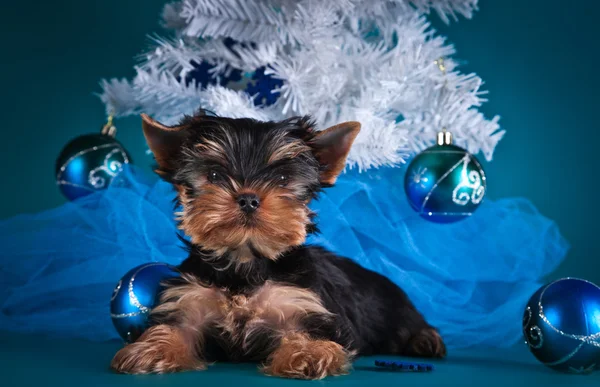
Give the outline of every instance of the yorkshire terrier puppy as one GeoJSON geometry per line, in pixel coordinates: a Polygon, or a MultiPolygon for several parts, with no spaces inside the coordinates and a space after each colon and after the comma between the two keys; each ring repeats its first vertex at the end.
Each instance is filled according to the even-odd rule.
{"type": "Polygon", "coordinates": [[[308,204],[322,188],[332,186],[343,169],[351,146],[360,129],[359,122],[346,122],[318,132],[309,117],[298,117],[279,122],[261,122],[250,119],[229,119],[198,114],[186,118],[178,126],[168,127],[143,114],[143,132],[158,165],[156,173],[173,184],[178,193],[180,227],[188,237],[189,257],[178,266],[182,277],[169,282],[159,304],[151,313],[152,326],[135,342],[122,348],[112,360],[111,368],[120,373],[162,373],[202,369],[211,361],[257,361],[265,374],[300,379],[316,379],[348,373],[354,355],[391,354],[424,357],[444,357],[447,349],[436,329],[430,326],[401,289],[385,277],[319,247],[304,245],[307,234],[317,231],[308,204]]]}

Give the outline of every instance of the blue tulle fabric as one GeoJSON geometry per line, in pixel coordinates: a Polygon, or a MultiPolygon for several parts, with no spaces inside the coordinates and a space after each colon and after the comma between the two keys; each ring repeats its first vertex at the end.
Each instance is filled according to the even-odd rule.
{"type": "MultiPolygon", "coordinates": [[[[341,176],[336,186],[328,189],[312,206],[317,213],[321,233],[310,237],[309,242],[322,245],[388,277],[403,288],[431,323],[440,329],[450,348],[481,346],[500,347],[510,345],[521,339],[522,314],[528,299],[562,260],[568,248],[555,223],[539,214],[529,201],[522,199],[486,200],[472,217],[453,224],[435,224],[420,218],[408,205],[403,189],[403,168],[383,168],[365,173],[350,171],[341,176]]],[[[178,264],[185,256],[172,215],[174,192],[170,185],[134,167],[127,167],[107,190],[41,213],[20,215],[0,222],[0,329],[12,331],[94,340],[119,339],[109,317],[109,300],[114,287],[122,275],[134,266],[151,261],[178,264]]]]}

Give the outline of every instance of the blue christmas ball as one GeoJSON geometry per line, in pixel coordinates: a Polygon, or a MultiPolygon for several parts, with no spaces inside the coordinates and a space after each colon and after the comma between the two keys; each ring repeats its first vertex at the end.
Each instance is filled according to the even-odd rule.
{"type": "Polygon", "coordinates": [[[116,285],[111,298],[110,306],[110,310],[112,321],[119,335],[127,342],[133,342],[147,329],[149,312],[155,307],[158,301],[161,290],[163,290],[162,282],[168,279],[174,278],[178,276],[176,269],[169,265],[162,263],[148,263],[136,267],[127,272],[116,285]]]}
{"type": "Polygon", "coordinates": [[[482,201],[486,190],[486,178],[483,168],[476,158],[463,148],[450,144],[431,146],[414,157],[407,167],[404,182],[404,187],[409,203],[413,209],[425,219],[438,223],[449,223],[458,221],[473,214],[482,201]]]}
{"type": "MultiPolygon", "coordinates": [[[[184,80],[186,85],[189,86],[193,82],[198,87],[206,87],[210,85],[219,85],[225,87],[229,87],[242,80],[242,70],[229,68],[226,72],[215,72],[215,65],[206,61],[194,62],[193,60],[190,64],[193,68],[186,73],[184,80]]],[[[179,81],[181,78],[177,77],[179,81]]]]}
{"type": "Polygon", "coordinates": [[[545,365],[559,371],[575,373],[585,373],[590,372],[600,365],[600,288],[592,283],[581,279],[571,278],[564,278],[543,286],[533,294],[526,307],[523,319],[523,331],[526,343],[535,357],[545,365]]]}
{"type": "Polygon", "coordinates": [[[107,188],[115,177],[122,171],[123,165],[131,162],[131,158],[123,146],[112,136],[100,133],[83,135],[75,138],[64,147],[57,159],[55,169],[57,185],[64,196],[71,201],[100,190],[107,188]]]}
{"type": "Polygon", "coordinates": [[[254,97],[253,101],[256,106],[269,106],[274,104],[278,99],[280,95],[279,88],[284,85],[282,79],[275,78],[269,74],[265,74],[266,67],[260,67],[253,72],[244,90],[249,94],[254,97]]]}

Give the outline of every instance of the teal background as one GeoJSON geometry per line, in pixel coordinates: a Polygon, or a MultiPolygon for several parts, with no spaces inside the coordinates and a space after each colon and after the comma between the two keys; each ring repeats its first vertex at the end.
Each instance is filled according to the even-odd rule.
{"type": "Polygon", "coordinates": [[[395,357],[363,357],[354,363],[352,373],[346,376],[330,377],[322,381],[292,380],[265,376],[258,372],[256,364],[217,363],[205,371],[180,373],[165,375],[120,375],[109,371],[107,366],[121,344],[117,342],[90,343],[76,340],[62,340],[25,336],[13,336],[0,332],[0,383],[5,387],[29,386],[124,387],[226,387],[230,386],[257,387],[292,387],[337,386],[341,387],[390,386],[447,387],[451,386],[520,387],[555,386],[582,387],[597,387],[600,382],[600,372],[585,376],[562,374],[540,365],[524,346],[506,349],[454,351],[448,359],[431,361],[435,368],[431,373],[396,373],[374,369],[373,364],[375,359],[415,361],[415,359],[403,359],[395,357]]]}
{"type": "MultiPolygon", "coordinates": [[[[501,115],[500,123],[508,133],[498,146],[493,163],[484,163],[488,177],[489,199],[520,195],[529,198],[545,216],[555,220],[573,247],[564,263],[552,276],[577,276],[600,282],[600,246],[596,237],[600,208],[596,198],[598,169],[597,152],[600,136],[596,115],[599,89],[597,16],[600,6],[591,0],[567,3],[556,1],[480,0],[480,10],[472,20],[461,20],[446,27],[434,17],[434,25],[458,48],[456,59],[464,61],[462,72],[476,72],[486,83],[489,101],[480,109],[488,116],[501,115]]],[[[105,121],[104,108],[94,93],[100,92],[98,81],[102,78],[133,76],[134,57],[149,46],[148,34],[160,31],[159,18],[164,0],[106,0],[99,2],[69,0],[57,0],[50,2],[2,2],[0,29],[3,55],[0,64],[2,143],[0,161],[3,171],[0,219],[24,212],[34,212],[60,205],[64,200],[54,184],[54,161],[63,145],[74,136],[99,130],[105,121]]],[[[146,154],[138,116],[117,120],[118,137],[128,149],[137,165],[148,166],[152,159],[146,154]]]]}

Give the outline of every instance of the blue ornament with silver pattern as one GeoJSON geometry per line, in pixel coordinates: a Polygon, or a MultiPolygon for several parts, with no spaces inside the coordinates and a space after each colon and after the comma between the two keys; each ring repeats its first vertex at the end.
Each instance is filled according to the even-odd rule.
{"type": "Polygon", "coordinates": [[[263,66],[255,70],[248,82],[244,90],[254,98],[253,101],[256,106],[270,106],[277,102],[280,95],[279,89],[284,85],[282,80],[274,77],[268,73],[267,68],[263,66]]]}
{"type": "Polygon", "coordinates": [[[163,289],[163,281],[180,276],[175,267],[164,263],[152,262],[135,267],[125,274],[117,284],[112,295],[110,305],[110,311],[113,324],[121,337],[127,342],[133,342],[147,329],[149,324],[148,319],[150,311],[157,305],[160,293],[163,289]]]}
{"type": "Polygon", "coordinates": [[[438,133],[437,144],[428,148],[414,157],[407,167],[404,180],[404,187],[407,198],[412,208],[425,219],[438,223],[449,223],[458,221],[472,215],[482,202],[486,191],[486,177],[483,168],[477,159],[465,149],[452,144],[451,132],[444,131],[438,133]]]}
{"type": "Polygon", "coordinates": [[[56,182],[62,194],[69,200],[73,200],[107,188],[115,177],[122,171],[124,165],[131,162],[131,158],[123,146],[115,139],[116,129],[112,124],[112,118],[109,116],[109,121],[103,128],[101,133],[81,135],[70,141],[62,150],[57,159],[55,169],[56,182]]]}
{"type": "Polygon", "coordinates": [[[585,280],[574,278],[563,278],[543,286],[533,294],[526,307],[523,318],[523,332],[525,341],[533,355],[543,364],[555,370],[571,373],[588,373],[600,367],[600,289],[597,285],[585,280]]]}

